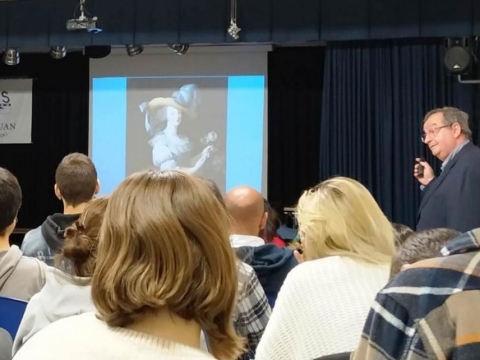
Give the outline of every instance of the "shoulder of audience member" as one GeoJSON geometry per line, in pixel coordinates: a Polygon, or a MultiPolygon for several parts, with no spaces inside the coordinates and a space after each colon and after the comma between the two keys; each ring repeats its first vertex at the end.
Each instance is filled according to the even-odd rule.
{"type": "Polygon", "coordinates": [[[24,267],[28,267],[32,269],[32,271],[37,271],[42,277],[44,280],[48,268],[50,267],[45,263],[41,261],[36,258],[23,255],[20,261],[21,263],[24,267]]]}
{"type": "Polygon", "coordinates": [[[29,250],[34,246],[41,240],[43,239],[43,236],[41,232],[41,227],[37,227],[37,228],[31,230],[26,233],[22,242],[21,248],[24,253],[29,250]]]}
{"type": "Polygon", "coordinates": [[[18,275],[23,277],[25,281],[27,281],[30,289],[37,289],[33,294],[40,291],[44,286],[46,282],[46,274],[48,266],[43,262],[37,259],[32,257],[22,256],[17,265],[16,271],[19,271],[18,275]]]}
{"type": "MultiPolygon", "coordinates": [[[[409,268],[399,273],[387,284],[386,289],[400,287],[456,287],[459,281],[470,262],[477,252],[469,252],[469,253],[446,256],[423,260],[409,266],[409,268]]],[[[477,265],[471,272],[479,278],[479,287],[480,285],[480,265],[477,265]]],[[[395,293],[390,291],[390,293],[395,293]]]]}
{"type": "MultiPolygon", "coordinates": [[[[411,265],[411,269],[415,269],[430,268],[435,269],[450,270],[463,273],[470,264],[472,260],[478,253],[478,251],[473,251],[469,252],[451,255],[447,256],[423,260],[411,265]]],[[[480,276],[480,264],[476,264],[470,271],[472,271],[473,275],[480,276]]]]}
{"type": "Polygon", "coordinates": [[[322,272],[322,276],[327,276],[328,271],[331,271],[332,265],[334,266],[335,261],[334,257],[329,257],[327,258],[305,261],[299,265],[295,258],[296,265],[287,273],[286,281],[302,282],[308,277],[315,273],[316,274],[324,268],[325,272],[322,272]]]}
{"type": "Polygon", "coordinates": [[[242,293],[244,288],[251,280],[252,276],[254,276],[255,272],[253,268],[247,264],[242,261],[238,260],[237,263],[237,267],[238,289],[240,297],[242,293]]]}

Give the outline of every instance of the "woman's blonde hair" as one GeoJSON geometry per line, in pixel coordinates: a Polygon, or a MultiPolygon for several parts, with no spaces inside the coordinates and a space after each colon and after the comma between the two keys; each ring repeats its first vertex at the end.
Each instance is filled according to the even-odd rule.
{"type": "Polygon", "coordinates": [[[98,241],[100,230],[108,202],[108,197],[102,197],[91,200],[87,203],[78,220],[71,226],[65,229],[65,239],[64,244],[56,260],[60,262],[65,259],[69,260],[73,267],[74,271],[74,275],[81,277],[91,277],[94,273],[97,255],[98,241]]]}
{"type": "Polygon", "coordinates": [[[92,297],[100,316],[108,325],[122,327],[127,326],[148,312],[167,307],[170,312],[184,319],[196,321],[208,335],[213,356],[223,359],[236,359],[243,351],[243,340],[235,334],[232,323],[232,317],[237,298],[237,274],[234,251],[230,247],[228,219],[225,210],[202,179],[177,171],[149,172],[134,173],[120,184],[111,196],[101,231],[96,270],[92,280],[92,297]]]}
{"type": "Polygon", "coordinates": [[[338,255],[346,256],[370,263],[379,264],[389,263],[395,251],[392,226],[368,190],[360,183],[352,179],[344,177],[335,177],[321,183],[309,190],[305,191],[298,201],[297,214],[300,236],[305,247],[305,255],[308,260],[338,255]]]}

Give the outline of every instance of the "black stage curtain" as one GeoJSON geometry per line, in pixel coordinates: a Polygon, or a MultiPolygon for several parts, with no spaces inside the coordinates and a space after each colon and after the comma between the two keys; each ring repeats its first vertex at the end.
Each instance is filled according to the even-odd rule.
{"type": "Polygon", "coordinates": [[[268,61],[268,197],[270,202],[278,207],[295,205],[303,190],[317,183],[319,179],[319,159],[318,146],[320,135],[320,124],[322,91],[325,51],[324,47],[292,47],[288,48],[277,48],[269,54],[268,61]]]}
{"type": "Polygon", "coordinates": [[[415,157],[424,156],[438,168],[438,163],[434,162],[427,148],[420,141],[423,117],[426,112],[434,108],[444,106],[456,106],[472,114],[473,108],[473,86],[460,85],[455,78],[447,75],[443,65],[443,41],[434,39],[371,42],[349,42],[328,44],[326,56],[320,138],[320,174],[322,179],[337,175],[349,176],[362,182],[373,194],[388,217],[393,221],[415,226],[420,195],[419,185],[412,176],[415,157]]]}
{"type": "Polygon", "coordinates": [[[0,145],[0,166],[7,168],[18,178],[23,192],[23,203],[19,215],[17,228],[31,228],[40,225],[48,215],[62,210],[62,203],[54,196],[54,175],[57,165],[64,156],[72,152],[88,153],[88,139],[89,61],[80,53],[69,53],[63,60],[54,60],[47,54],[31,54],[21,55],[21,64],[14,66],[0,65],[0,78],[13,78],[18,77],[33,78],[32,131],[32,144],[8,144],[0,145]]]}

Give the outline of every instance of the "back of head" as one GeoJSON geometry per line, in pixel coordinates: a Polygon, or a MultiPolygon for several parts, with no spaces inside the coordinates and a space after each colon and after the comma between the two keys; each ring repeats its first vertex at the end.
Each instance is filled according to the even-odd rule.
{"type": "Polygon", "coordinates": [[[21,188],[16,177],[11,172],[4,168],[0,168],[0,236],[5,236],[9,226],[13,224],[16,218],[22,202],[22,195],[21,188]]]}
{"type": "Polygon", "coordinates": [[[406,240],[409,236],[413,234],[414,232],[411,228],[405,225],[397,223],[392,223],[394,234],[395,247],[398,249],[406,240]]]}
{"type": "Polygon", "coordinates": [[[91,159],[86,155],[79,153],[73,153],[64,157],[56,169],[55,180],[63,200],[69,205],[74,206],[90,201],[93,197],[97,186],[97,171],[91,159]]]}
{"type": "Polygon", "coordinates": [[[76,276],[85,277],[91,277],[95,269],[97,254],[99,234],[108,202],[108,197],[102,197],[91,200],[86,205],[78,220],[71,226],[65,230],[65,241],[60,253],[59,259],[68,259],[73,265],[76,276]]]}
{"type": "Polygon", "coordinates": [[[209,179],[201,178],[203,179],[205,183],[211,191],[212,193],[216,198],[222,205],[225,209],[225,204],[223,196],[218,186],[213,180],[209,179]]]}
{"type": "Polygon", "coordinates": [[[233,359],[241,353],[242,343],[233,330],[231,319],[236,302],[237,278],[235,255],[230,246],[228,220],[226,212],[203,179],[177,171],[151,172],[134,173],[121,183],[110,197],[101,231],[96,268],[92,281],[92,298],[101,318],[111,326],[127,326],[146,316],[150,316],[157,311],[166,310],[186,320],[193,320],[205,330],[210,340],[213,355],[218,358],[233,359]]]}
{"type": "Polygon", "coordinates": [[[305,255],[307,259],[315,259],[330,256],[341,255],[376,264],[386,264],[390,262],[394,252],[394,246],[392,226],[381,210],[371,194],[363,185],[352,179],[344,177],[335,177],[319,184],[313,188],[304,192],[299,201],[297,208],[297,214],[299,226],[299,234],[304,244],[305,255]]]}
{"type": "Polygon", "coordinates": [[[258,236],[259,231],[265,227],[266,219],[267,219],[265,209],[263,196],[256,190],[248,186],[240,186],[229,191],[225,196],[225,202],[227,210],[233,221],[233,231],[235,234],[242,235],[258,236]]]}
{"type": "Polygon", "coordinates": [[[281,225],[281,221],[277,212],[270,204],[267,199],[264,199],[264,210],[268,215],[268,216],[265,228],[260,232],[259,236],[265,239],[266,243],[271,243],[276,236],[278,236],[277,232],[281,225]]]}
{"type": "Polygon", "coordinates": [[[390,276],[392,277],[402,270],[402,266],[409,264],[413,264],[419,261],[440,256],[440,251],[448,241],[460,235],[461,233],[454,230],[443,228],[437,228],[415,232],[409,236],[396,252],[392,260],[391,271],[390,276]]]}

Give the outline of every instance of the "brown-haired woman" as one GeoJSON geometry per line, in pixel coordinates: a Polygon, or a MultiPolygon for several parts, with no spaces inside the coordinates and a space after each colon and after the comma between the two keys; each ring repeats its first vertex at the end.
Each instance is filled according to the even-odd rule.
{"type": "Polygon", "coordinates": [[[72,269],[72,276],[52,267],[47,268],[45,287],[29,301],[14,342],[13,355],[17,352],[24,343],[43,328],[60,319],[74,315],[94,311],[95,308],[91,299],[91,288],[90,284],[95,266],[99,232],[108,202],[108,197],[102,197],[90,201],[85,207],[78,220],[65,231],[65,241],[60,253],[57,258],[57,264],[61,263],[68,264],[68,268],[72,269]]]}
{"type": "Polygon", "coordinates": [[[85,314],[56,322],[35,336],[19,352],[16,359],[87,359],[91,360],[126,359],[212,359],[211,355],[200,350],[200,329],[204,329],[208,336],[213,356],[219,359],[236,359],[243,349],[243,341],[235,334],[231,320],[236,301],[237,279],[235,256],[230,246],[227,214],[203,180],[178,171],[136,173],[130,176],[113,192],[108,205],[100,237],[96,268],[92,282],[92,296],[99,315],[85,314]]]}

